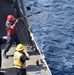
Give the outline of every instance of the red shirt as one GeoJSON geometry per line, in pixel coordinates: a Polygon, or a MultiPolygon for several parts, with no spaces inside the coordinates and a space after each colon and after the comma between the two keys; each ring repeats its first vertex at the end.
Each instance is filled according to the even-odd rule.
{"type": "Polygon", "coordinates": [[[11,23],[7,23],[6,21],[6,26],[7,34],[10,35],[14,35],[17,31],[17,27],[15,25],[14,29],[9,28],[11,27],[11,23]]]}

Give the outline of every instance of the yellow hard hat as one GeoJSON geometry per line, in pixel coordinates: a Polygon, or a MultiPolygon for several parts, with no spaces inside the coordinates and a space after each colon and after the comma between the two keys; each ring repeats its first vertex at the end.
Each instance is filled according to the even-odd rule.
{"type": "Polygon", "coordinates": [[[24,45],[22,44],[18,44],[16,48],[17,52],[18,51],[24,50],[24,45]]]}

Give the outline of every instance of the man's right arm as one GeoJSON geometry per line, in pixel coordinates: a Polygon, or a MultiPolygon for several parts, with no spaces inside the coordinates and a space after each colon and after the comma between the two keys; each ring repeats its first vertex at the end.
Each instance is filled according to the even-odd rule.
{"type": "Polygon", "coordinates": [[[22,62],[25,62],[25,60],[29,60],[29,59],[24,53],[20,58],[21,63],[22,62]]]}
{"type": "Polygon", "coordinates": [[[11,29],[15,29],[13,28],[15,27],[17,22],[19,21],[17,19],[12,25],[7,23],[6,22],[6,27],[11,29]]]}
{"type": "Polygon", "coordinates": [[[17,22],[19,21],[17,19],[12,26],[11,24],[11,27],[9,28],[14,29],[14,27],[15,27],[17,22]]]}

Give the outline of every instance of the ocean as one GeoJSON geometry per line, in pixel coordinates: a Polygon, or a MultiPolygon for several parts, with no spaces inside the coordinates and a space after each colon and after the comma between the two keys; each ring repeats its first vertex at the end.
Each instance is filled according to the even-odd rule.
{"type": "Polygon", "coordinates": [[[29,10],[28,9],[27,14],[32,14],[32,16],[28,18],[28,19],[30,26],[31,29],[35,38],[35,40],[38,46],[41,51],[45,56],[45,59],[51,71],[52,75],[74,75],[74,0],[26,0],[25,2],[26,6],[32,7],[31,8],[31,10],[29,10]],[[37,12],[39,11],[42,13],[37,14],[33,14],[37,12]]]}

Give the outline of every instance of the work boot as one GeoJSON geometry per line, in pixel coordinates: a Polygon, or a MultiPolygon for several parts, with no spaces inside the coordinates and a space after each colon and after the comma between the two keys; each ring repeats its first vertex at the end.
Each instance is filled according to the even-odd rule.
{"type": "Polygon", "coordinates": [[[4,53],[3,56],[5,59],[8,59],[8,55],[7,57],[6,53],[4,53]]]}

